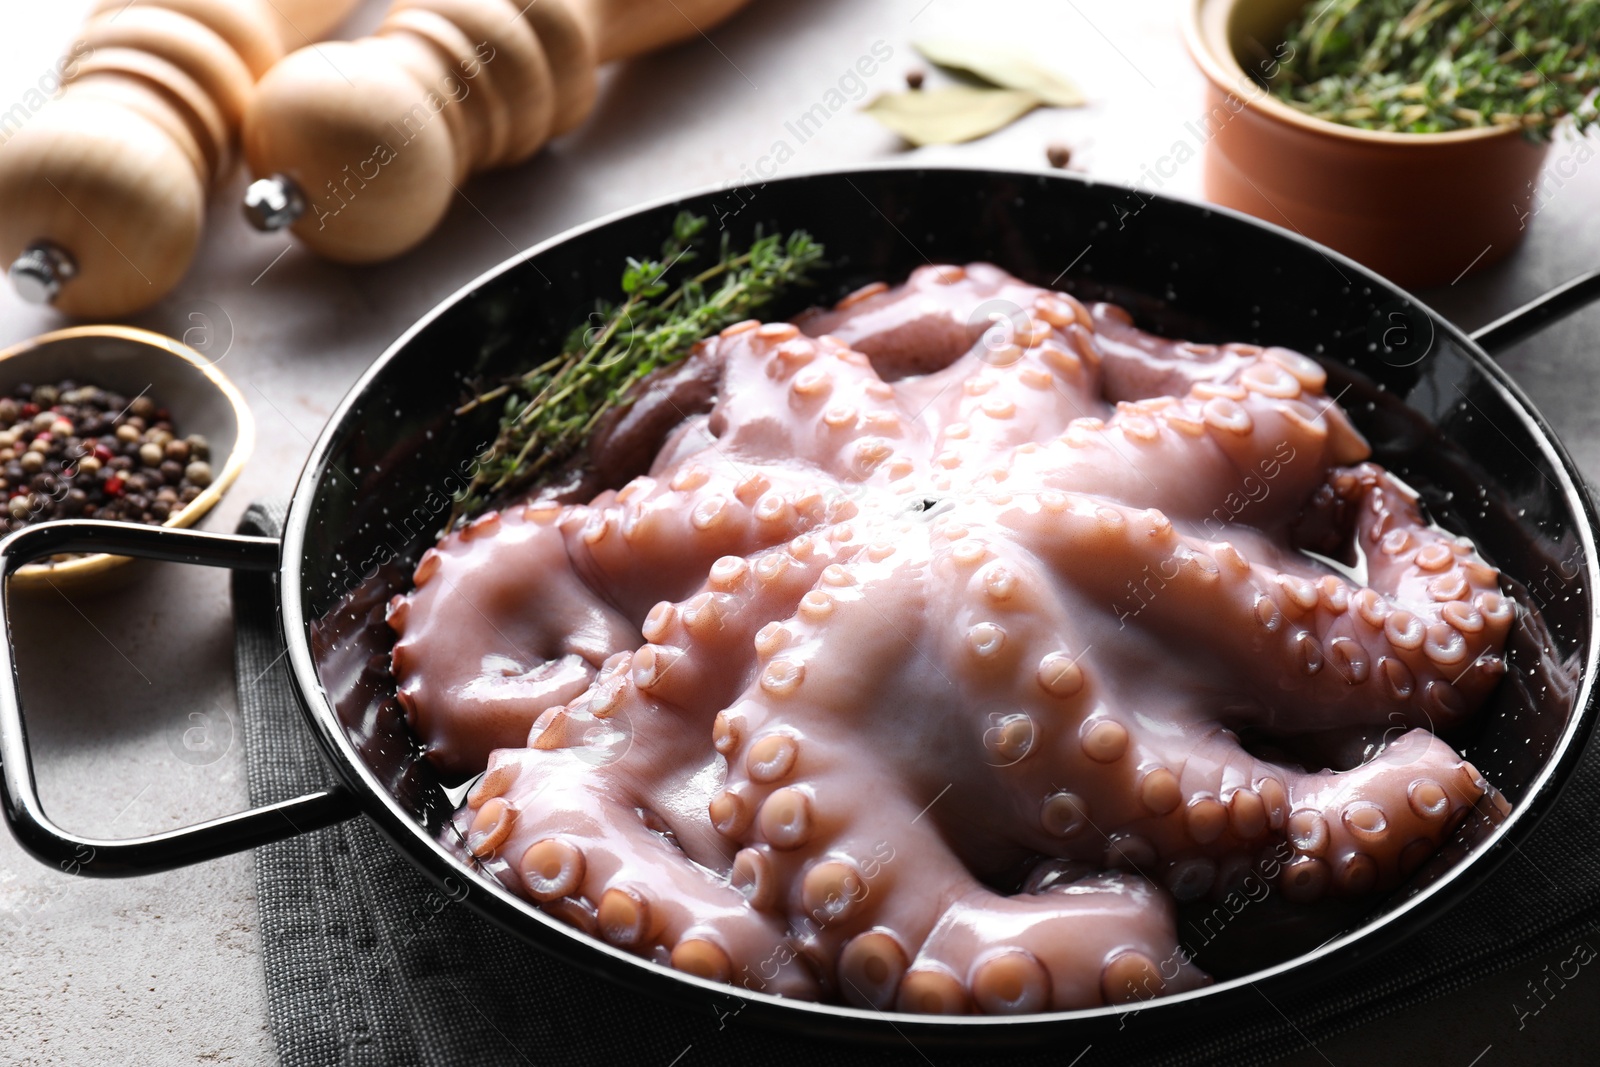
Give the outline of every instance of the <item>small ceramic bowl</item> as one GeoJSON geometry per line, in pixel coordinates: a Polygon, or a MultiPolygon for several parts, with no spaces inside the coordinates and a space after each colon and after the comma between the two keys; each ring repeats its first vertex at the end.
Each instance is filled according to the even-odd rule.
{"type": "MultiPolygon", "coordinates": [[[[46,384],[65,379],[96,385],[133,397],[144,391],[172,412],[174,424],[182,434],[201,434],[210,446],[214,480],[193,501],[169,517],[163,525],[180,528],[193,525],[215,504],[240,473],[254,446],[255,422],[238,389],[199,352],[180,342],[153,332],[121,326],[82,326],[47,333],[0,351],[0,395],[7,395],[18,383],[46,384]]],[[[11,590],[57,589],[63,592],[80,591],[104,581],[113,570],[130,561],[125,557],[97,554],[21,567],[9,582],[11,590]]]]}
{"type": "Polygon", "coordinates": [[[1206,114],[1190,132],[1205,141],[1204,185],[1207,198],[1295,231],[1346,254],[1407,288],[1447,283],[1510,254],[1522,238],[1532,197],[1549,145],[1531,143],[1518,130],[1490,127],[1433,134],[1411,134],[1364,130],[1311,117],[1268,94],[1252,76],[1271,77],[1285,30],[1308,0],[1190,0],[1185,28],[1188,48],[1207,80],[1206,114]]]}

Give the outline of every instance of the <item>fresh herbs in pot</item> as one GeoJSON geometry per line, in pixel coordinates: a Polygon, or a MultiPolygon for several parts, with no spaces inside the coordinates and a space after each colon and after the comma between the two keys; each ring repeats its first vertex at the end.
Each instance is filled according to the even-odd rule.
{"type": "Polygon", "coordinates": [[[1284,33],[1292,52],[1269,85],[1274,94],[1298,109],[1322,119],[1366,129],[1408,133],[1432,133],[1493,126],[1517,128],[1534,140],[1547,140],[1555,124],[1573,115],[1581,133],[1597,120],[1590,96],[1600,84],[1600,0],[1312,0],[1284,33]]]}
{"type": "Polygon", "coordinates": [[[465,403],[458,415],[504,398],[497,438],[480,458],[474,479],[455,498],[447,530],[484,507],[494,497],[535,486],[581,449],[603,416],[629,400],[629,390],[654,371],[682,360],[694,344],[727,326],[756,315],[791,286],[807,282],[810,272],[822,265],[823,248],[803,230],[787,235],[759,235],[745,251],[734,251],[724,232],[714,262],[699,271],[691,269],[705,252],[707,219],[684,211],[678,215],[657,259],[629,259],[621,277],[621,302],[601,302],[587,324],[572,331],[559,354],[465,403]]]}

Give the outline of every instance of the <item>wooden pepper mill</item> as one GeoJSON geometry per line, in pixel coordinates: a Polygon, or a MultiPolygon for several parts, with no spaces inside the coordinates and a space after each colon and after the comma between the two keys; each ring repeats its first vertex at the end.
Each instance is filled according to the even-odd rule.
{"type": "Polygon", "coordinates": [[[578,125],[594,107],[597,66],[692,38],[737,11],[745,0],[398,0],[374,36],[354,42],[335,42],[288,55],[262,78],[246,113],[242,145],[256,181],[246,194],[245,214],[262,231],[288,227],[315,251],[338,262],[365,263],[393,257],[420,242],[442,219],[463,180],[476,171],[517,164],[535,153],[547,140],[578,125]]]}
{"type": "Polygon", "coordinates": [[[170,291],[188,267],[199,241],[207,195],[230,171],[237,157],[236,136],[255,82],[290,48],[341,19],[354,5],[354,0],[100,0],[68,59],[60,65],[63,93],[11,131],[0,152],[0,257],[20,295],[78,317],[117,318],[150,305],[170,291]]]}

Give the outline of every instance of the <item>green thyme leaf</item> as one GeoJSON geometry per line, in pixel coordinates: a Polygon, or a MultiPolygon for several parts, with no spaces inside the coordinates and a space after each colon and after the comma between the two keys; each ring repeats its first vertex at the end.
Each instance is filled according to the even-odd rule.
{"type": "Polygon", "coordinates": [[[1492,126],[1519,128],[1533,140],[1547,140],[1554,125],[1571,115],[1580,133],[1593,126],[1597,117],[1591,96],[1600,84],[1600,0],[1313,0],[1286,30],[1280,66],[1269,86],[1275,95],[1312,116],[1365,129],[1410,133],[1429,133],[1492,126]]]}
{"type": "Polygon", "coordinates": [[[446,530],[484,508],[493,497],[534,487],[582,448],[603,415],[630,400],[629,391],[652,372],[682,360],[695,343],[733,323],[753,317],[792,285],[808,283],[810,273],[822,265],[823,248],[804,231],[783,235],[759,235],[745,252],[733,252],[724,233],[716,262],[699,272],[690,269],[705,249],[707,218],[681,211],[657,259],[628,259],[620,278],[621,302],[599,302],[588,323],[573,330],[560,352],[527,371],[468,401],[456,411],[460,415],[504,397],[497,438],[482,455],[471,483],[456,496],[446,530]]]}

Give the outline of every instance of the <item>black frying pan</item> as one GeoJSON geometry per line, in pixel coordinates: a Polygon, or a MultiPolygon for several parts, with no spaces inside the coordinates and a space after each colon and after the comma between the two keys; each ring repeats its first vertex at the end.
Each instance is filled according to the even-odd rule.
{"type": "Polygon", "coordinates": [[[108,552],[275,573],[288,661],[306,716],[338,776],[324,791],[164,834],[115,841],[83,838],[54,825],[40,805],[16,689],[8,599],[0,666],[13,683],[0,686],[0,765],[6,818],[20,843],[42,861],[91,876],[134,875],[198,862],[365,814],[421,868],[510,932],[581,967],[653,994],[681,998],[744,997],[743,1017],[817,1033],[898,1038],[886,1021],[919,1040],[1038,1040],[1053,1032],[1117,1025],[1119,1012],[1142,1009],[1172,1022],[1255,995],[1242,973],[1195,992],[1129,1006],[1021,1017],[929,1018],[778,999],[689,978],[583,936],[468,867],[436,839],[454,803],[405,732],[387,674],[381,604],[403,584],[442,519],[425,502],[491,435],[494,412],[452,415],[469,382],[505,375],[558,344],[599,295],[608,295],[624,257],[657,247],[680,207],[713,216],[741,244],[756,230],[807,228],[826,245],[831,266],[807,301],[829,301],[870,280],[897,280],[924,262],[993,261],[1029,281],[1124,304],[1143,328],[1167,335],[1285,345],[1318,357],[1379,460],[1420,490],[1434,519],[1475,539],[1537,621],[1515,631],[1508,674],[1474,734],[1454,740],[1516,807],[1501,825],[1472,820],[1432,865],[1364,914],[1343,917],[1326,943],[1295,944],[1242,969],[1265,991],[1321,981],[1340,968],[1390,947],[1461,899],[1532,829],[1570,773],[1596,716],[1591,678],[1597,657],[1595,511],[1569,455],[1489,355],[1600,292],[1600,273],[1581,279],[1470,337],[1382,278],[1296,235],[1235,213],[1066,176],[951,169],[883,169],[811,175],[658,203],[574,230],[504,263],[435,308],[376,361],[345,398],[317,441],[292,500],[283,541],[80,520],[32,526],[0,542],[0,575],[55,552],[108,552]]]}

